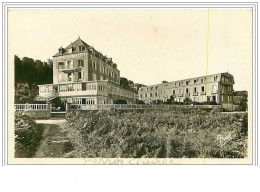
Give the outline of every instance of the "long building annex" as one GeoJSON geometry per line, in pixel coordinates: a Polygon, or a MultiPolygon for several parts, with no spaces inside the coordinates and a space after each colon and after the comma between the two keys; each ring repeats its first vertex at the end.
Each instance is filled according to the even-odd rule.
{"type": "Polygon", "coordinates": [[[167,101],[172,95],[174,102],[183,102],[187,98],[191,99],[192,101],[199,102],[214,101],[219,104],[233,104],[233,89],[234,79],[232,75],[228,73],[220,73],[216,74],[198,77],[176,81],[170,82],[165,82],[160,84],[152,85],[146,87],[142,87],[139,89],[138,96],[139,100],[143,100],[146,103],[155,103],[161,101],[167,101]]]}
{"type": "Polygon", "coordinates": [[[135,103],[137,93],[132,90],[124,88],[120,85],[120,72],[117,67],[117,64],[112,61],[112,59],[105,56],[79,38],[77,40],[69,45],[65,48],[61,47],[58,49],[58,53],[53,56],[53,84],[38,85],[39,89],[39,94],[36,99],[40,101],[49,101],[59,96],[64,102],[79,104],[113,104],[115,100],[121,99],[125,100],[129,103],[135,103]]]}

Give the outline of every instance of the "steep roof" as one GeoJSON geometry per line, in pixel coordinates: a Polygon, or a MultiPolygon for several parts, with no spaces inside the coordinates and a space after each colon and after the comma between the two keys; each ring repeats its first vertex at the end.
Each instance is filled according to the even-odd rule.
{"type": "MultiPolygon", "coordinates": [[[[62,55],[72,54],[69,51],[70,48],[73,47],[73,52],[72,50],[73,55],[75,53],[80,53],[79,49],[78,48],[79,46],[83,46],[84,48],[84,50],[80,52],[86,52],[88,48],[92,47],[87,44],[87,43],[80,39],[80,36],[78,39],[69,45],[65,48],[60,47],[62,48],[59,49],[63,49],[63,53],[62,55]]],[[[60,54],[58,53],[53,56],[53,57],[60,56],[60,54]]]]}

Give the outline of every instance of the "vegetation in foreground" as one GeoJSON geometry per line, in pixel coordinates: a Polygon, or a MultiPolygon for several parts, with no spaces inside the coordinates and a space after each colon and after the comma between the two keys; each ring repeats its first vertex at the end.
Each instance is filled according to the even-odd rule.
{"type": "Polygon", "coordinates": [[[39,146],[40,146],[44,128],[40,125],[36,124],[32,119],[23,112],[16,112],[15,115],[15,157],[18,158],[28,158],[33,157],[39,146]]]}
{"type": "Polygon", "coordinates": [[[194,109],[184,110],[157,110],[135,111],[90,111],[86,112],[74,111],[67,114],[67,127],[69,134],[68,136],[72,143],[74,150],[66,154],[67,157],[83,158],[87,157],[92,158],[98,157],[103,158],[199,158],[243,158],[247,156],[248,122],[247,114],[224,114],[220,113],[214,109],[210,112],[206,112],[199,109],[194,109]]]}

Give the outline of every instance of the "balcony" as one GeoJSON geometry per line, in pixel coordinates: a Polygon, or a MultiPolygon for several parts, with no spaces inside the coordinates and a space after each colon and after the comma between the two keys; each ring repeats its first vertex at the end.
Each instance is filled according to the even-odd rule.
{"type": "Polygon", "coordinates": [[[194,93],[193,92],[193,96],[198,96],[198,92],[194,93]]]}
{"type": "Polygon", "coordinates": [[[201,95],[206,95],[206,92],[205,91],[201,91],[200,94],[201,95]]]}
{"type": "Polygon", "coordinates": [[[80,72],[81,71],[81,67],[73,67],[75,66],[71,67],[59,66],[59,71],[61,71],[67,73],[71,73],[75,71],[79,71],[80,72]]]}
{"type": "Polygon", "coordinates": [[[211,94],[218,94],[218,90],[213,90],[212,89],[211,94]]]}
{"type": "Polygon", "coordinates": [[[181,92],[179,95],[178,93],[178,97],[183,97],[183,94],[181,92]]]}
{"type": "Polygon", "coordinates": [[[186,93],[185,96],[186,97],[190,97],[190,93],[186,93]]]}

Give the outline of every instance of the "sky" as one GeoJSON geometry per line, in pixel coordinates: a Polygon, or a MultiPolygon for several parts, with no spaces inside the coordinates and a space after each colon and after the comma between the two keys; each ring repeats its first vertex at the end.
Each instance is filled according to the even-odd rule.
{"type": "Polygon", "coordinates": [[[252,9],[210,9],[209,13],[208,70],[207,69],[207,45],[208,9],[173,9],[68,9],[13,9],[8,11],[8,48],[10,52],[20,57],[28,57],[38,60],[44,61],[56,54],[61,46],[65,47],[75,40],[80,36],[81,39],[105,55],[113,58],[113,62],[117,63],[122,76],[134,81],[134,82],[149,85],[157,84],[164,80],[169,81],[173,81],[211,74],[217,73],[228,72],[234,76],[235,81],[234,90],[247,90],[252,83],[251,79],[252,75],[252,9]]]}

